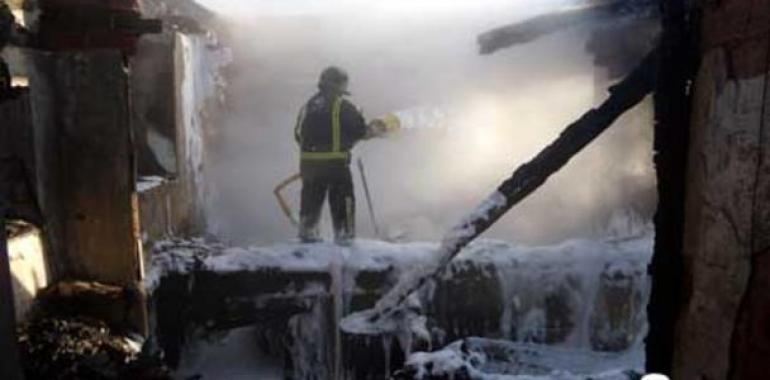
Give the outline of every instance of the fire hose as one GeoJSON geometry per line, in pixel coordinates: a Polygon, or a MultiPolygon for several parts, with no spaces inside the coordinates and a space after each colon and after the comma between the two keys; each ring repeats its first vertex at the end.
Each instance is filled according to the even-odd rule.
{"type": "Polygon", "coordinates": [[[299,222],[292,212],[288,202],[282,195],[282,191],[287,187],[294,182],[298,181],[302,178],[299,173],[295,173],[297,174],[292,175],[281,182],[279,184],[274,190],[274,194],[276,197],[279,205],[284,214],[294,226],[299,226],[299,222]]]}
{"type": "MultiPolygon", "coordinates": [[[[301,176],[298,172],[281,181],[275,188],[273,192],[277,200],[279,206],[284,214],[291,223],[293,225],[298,227],[299,225],[297,218],[292,211],[289,202],[283,195],[283,191],[291,184],[300,180],[301,176]]],[[[375,236],[380,237],[380,231],[376,219],[370,192],[363,165],[363,161],[359,158],[357,162],[363,184],[371,222],[375,232],[375,236]]]]}

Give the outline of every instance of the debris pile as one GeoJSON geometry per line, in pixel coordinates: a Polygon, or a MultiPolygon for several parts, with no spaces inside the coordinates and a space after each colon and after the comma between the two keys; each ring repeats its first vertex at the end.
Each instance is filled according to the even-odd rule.
{"type": "Polygon", "coordinates": [[[601,353],[586,351],[481,338],[467,338],[453,343],[442,350],[433,352],[416,352],[407,359],[404,369],[397,372],[393,378],[400,380],[547,380],[634,380],[640,378],[639,369],[630,369],[622,370],[613,368],[633,368],[633,355],[601,353]],[[556,370],[558,361],[563,367],[565,362],[570,363],[571,371],[556,370]]]}
{"type": "Polygon", "coordinates": [[[138,379],[151,380],[170,379],[163,367],[146,359],[140,359],[141,343],[113,332],[104,322],[84,317],[68,318],[44,317],[32,321],[19,327],[19,336],[20,350],[27,379],[66,380],[72,379],[87,380],[109,380],[138,379]]]}
{"type": "Polygon", "coordinates": [[[172,378],[159,357],[153,357],[142,352],[144,339],[131,332],[131,304],[137,300],[132,292],[121,287],[91,282],[72,281],[58,283],[41,292],[27,321],[18,327],[19,349],[26,380],[164,380],[172,378]]]}

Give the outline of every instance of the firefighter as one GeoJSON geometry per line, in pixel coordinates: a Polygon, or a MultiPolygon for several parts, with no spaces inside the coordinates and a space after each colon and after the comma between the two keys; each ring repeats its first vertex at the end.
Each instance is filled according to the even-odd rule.
{"type": "Polygon", "coordinates": [[[368,125],[359,110],[347,99],[348,74],[338,67],[328,67],[321,73],[317,92],[300,110],[295,129],[295,138],[300,147],[300,174],[302,182],[299,230],[299,237],[302,242],[320,242],[318,227],[323,204],[328,196],[333,225],[335,241],[340,244],[348,245],[355,236],[355,203],[354,190],[350,168],[351,150],[358,141],[376,136],[382,128],[382,121],[376,120],[368,125]]]}

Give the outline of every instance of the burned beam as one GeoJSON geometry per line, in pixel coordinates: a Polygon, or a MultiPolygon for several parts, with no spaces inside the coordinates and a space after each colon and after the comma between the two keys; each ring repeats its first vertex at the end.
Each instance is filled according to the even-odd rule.
{"type": "Polygon", "coordinates": [[[653,1],[645,0],[613,0],[588,5],[584,7],[570,9],[546,14],[522,21],[490,30],[478,36],[479,49],[481,54],[491,54],[499,50],[513,46],[530,42],[549,34],[572,27],[593,22],[602,22],[624,16],[640,18],[653,17],[656,13],[653,1]]]}
{"type": "Polygon", "coordinates": [[[671,375],[675,343],[675,327],[682,299],[684,266],[683,257],[687,161],[690,125],[690,96],[688,92],[689,81],[694,75],[693,70],[697,65],[693,47],[698,45],[691,40],[693,23],[686,0],[662,1],[662,36],[659,48],[660,64],[654,99],[655,107],[655,120],[654,161],[657,174],[658,208],[654,217],[655,229],[655,243],[653,256],[648,271],[652,281],[650,297],[647,309],[649,330],[645,343],[646,357],[646,371],[671,375]]]}
{"type": "Polygon", "coordinates": [[[524,21],[496,28],[479,35],[478,42],[481,54],[491,54],[497,51],[511,46],[528,43],[548,34],[587,22],[611,17],[610,7],[605,6],[574,9],[541,15],[524,21]]]}
{"type": "Polygon", "coordinates": [[[492,225],[509,210],[537,189],[553,174],[562,168],[572,158],[610,126],[618,117],[637,104],[652,91],[655,85],[658,66],[658,52],[654,50],[622,81],[609,89],[610,95],[598,108],[589,111],[566,128],[556,140],[540,152],[535,158],[519,167],[504,183],[473,212],[446,234],[436,255],[433,266],[405,277],[378,302],[374,310],[361,313],[358,317],[365,315],[372,322],[391,315],[406,300],[408,296],[421,287],[430,279],[439,275],[447,264],[468,244],[492,225]]]}

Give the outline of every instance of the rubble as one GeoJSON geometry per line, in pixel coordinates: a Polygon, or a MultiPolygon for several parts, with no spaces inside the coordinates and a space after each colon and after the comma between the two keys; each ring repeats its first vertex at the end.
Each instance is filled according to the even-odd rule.
{"type": "Polygon", "coordinates": [[[171,380],[169,373],[158,363],[146,358],[140,359],[141,340],[116,333],[103,322],[95,319],[84,317],[43,317],[23,324],[18,331],[21,356],[27,380],[171,380]]]}
{"type": "Polygon", "coordinates": [[[130,311],[136,298],[129,289],[95,282],[72,281],[56,283],[41,292],[28,318],[18,327],[19,348],[26,379],[65,380],[160,380],[171,379],[160,358],[143,351],[145,341],[129,322],[130,311]]]}
{"type": "Polygon", "coordinates": [[[467,338],[453,343],[441,350],[433,352],[416,352],[407,359],[404,369],[397,372],[393,378],[400,380],[565,380],[635,380],[641,377],[641,369],[636,367],[628,354],[602,354],[589,351],[567,350],[561,348],[481,338],[467,338]]]}
{"type": "MultiPolygon", "coordinates": [[[[329,243],[309,244],[288,243],[261,247],[231,247],[204,239],[170,240],[159,243],[152,252],[152,280],[148,280],[158,319],[157,338],[171,367],[188,361],[187,347],[206,346],[209,338],[242,328],[253,328],[262,354],[285,364],[285,372],[299,378],[313,378],[313,374],[343,373],[341,379],[377,379],[400,368],[412,351],[429,351],[466,336],[479,336],[535,345],[545,344],[597,355],[635,355],[640,352],[645,310],[638,307],[625,308],[647,299],[646,266],[651,250],[652,238],[649,225],[636,236],[615,236],[602,240],[572,240],[554,246],[528,247],[501,241],[483,240],[473,243],[435,280],[416,294],[395,314],[403,318],[381,320],[384,324],[373,329],[366,314],[356,322],[349,314],[367,309],[410,269],[426,263],[438,249],[437,243],[392,243],[358,240],[349,248],[329,243]],[[605,300],[621,304],[618,310],[607,310],[605,300]]],[[[623,369],[641,365],[642,359],[638,357],[623,369]]]]}

